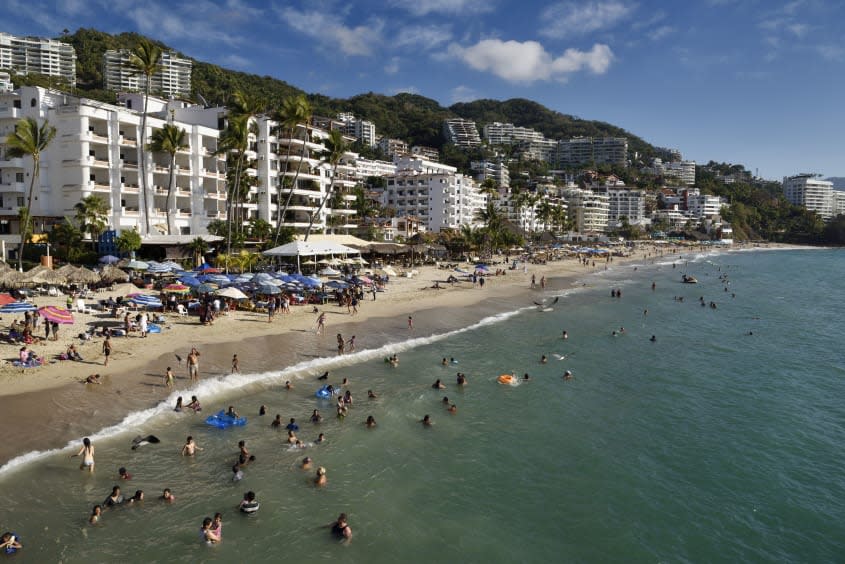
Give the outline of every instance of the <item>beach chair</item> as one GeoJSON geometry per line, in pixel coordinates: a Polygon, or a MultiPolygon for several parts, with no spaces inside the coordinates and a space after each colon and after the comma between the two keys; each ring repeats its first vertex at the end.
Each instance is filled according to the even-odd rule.
{"type": "Polygon", "coordinates": [[[188,316],[188,312],[184,305],[182,304],[177,304],[176,308],[177,312],[180,317],[186,317],[188,316]]]}

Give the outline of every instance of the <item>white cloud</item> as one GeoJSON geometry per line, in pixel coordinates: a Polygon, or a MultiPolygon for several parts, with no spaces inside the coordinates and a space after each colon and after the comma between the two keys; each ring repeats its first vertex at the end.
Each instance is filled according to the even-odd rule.
{"type": "Polygon", "coordinates": [[[649,38],[653,41],[657,41],[675,32],[676,31],[674,27],[665,25],[651,31],[647,34],[649,38]]]}
{"type": "Polygon", "coordinates": [[[395,38],[392,42],[394,46],[401,47],[409,47],[430,50],[446,43],[452,39],[452,33],[449,26],[420,26],[412,25],[400,28],[397,32],[395,38]]]}
{"type": "Polygon", "coordinates": [[[384,25],[382,20],[376,18],[371,20],[365,25],[353,27],[346,26],[335,14],[324,11],[301,11],[291,8],[281,8],[277,10],[280,19],[301,33],[331,47],[337,47],[343,54],[353,56],[367,56],[373,54],[375,47],[381,42],[381,35],[384,25]]]}
{"type": "Polygon", "coordinates": [[[842,61],[845,57],[845,48],[838,45],[826,44],[828,45],[818,45],[816,48],[817,52],[825,59],[831,61],[842,61]]]}
{"type": "Polygon", "coordinates": [[[384,72],[387,74],[395,74],[399,72],[400,68],[400,61],[399,57],[392,57],[384,67],[384,72]]]}
{"type": "Polygon", "coordinates": [[[252,66],[252,60],[233,53],[223,56],[221,59],[222,66],[227,67],[233,67],[239,69],[248,68],[252,66]]]}
{"type": "MultiPolygon", "coordinates": [[[[30,20],[45,30],[47,35],[52,36],[58,34],[63,28],[68,27],[62,20],[53,16],[54,10],[46,8],[45,6],[24,0],[7,0],[3,7],[6,14],[10,15],[14,14],[14,19],[19,19],[30,20]]],[[[6,19],[7,25],[12,22],[6,19]]]]}
{"type": "Polygon", "coordinates": [[[449,54],[461,60],[475,70],[490,72],[499,77],[512,82],[531,82],[539,80],[566,80],[569,74],[585,69],[597,74],[605,74],[613,59],[613,53],[607,45],[596,43],[590,51],[582,51],[575,49],[568,49],[560,56],[554,57],[548,53],[540,43],[533,41],[520,42],[516,41],[502,41],[498,39],[487,39],[469,47],[463,47],[453,43],[449,48],[449,54]]]}
{"type": "Polygon", "coordinates": [[[478,99],[478,96],[475,90],[465,85],[460,85],[452,89],[450,96],[451,103],[453,104],[461,102],[469,102],[478,99]]]}
{"type": "Polygon", "coordinates": [[[541,35],[554,38],[562,38],[585,34],[599,30],[609,28],[630,15],[634,10],[636,6],[632,4],[626,4],[618,0],[606,0],[604,1],[593,1],[585,3],[561,2],[547,7],[541,14],[541,23],[545,26],[538,31],[541,35]]]}
{"type": "Polygon", "coordinates": [[[496,7],[494,2],[490,0],[392,0],[391,4],[416,16],[424,16],[432,13],[436,13],[452,15],[464,15],[486,13],[494,11],[496,7]]]}

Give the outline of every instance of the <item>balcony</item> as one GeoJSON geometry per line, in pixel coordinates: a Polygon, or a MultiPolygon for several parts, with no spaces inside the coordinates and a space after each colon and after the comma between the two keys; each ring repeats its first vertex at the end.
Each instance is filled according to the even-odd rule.
{"type": "Polygon", "coordinates": [[[125,216],[129,216],[133,217],[140,216],[140,213],[139,208],[127,207],[123,207],[125,208],[121,208],[121,214],[125,216]]]}
{"type": "Polygon", "coordinates": [[[15,158],[8,158],[8,157],[4,159],[0,159],[0,168],[24,168],[23,162],[23,158],[19,157],[15,158]]]}
{"type": "Polygon", "coordinates": [[[140,187],[136,184],[121,184],[121,192],[126,193],[139,193],[140,191],[140,187]]]}
{"type": "Polygon", "coordinates": [[[207,210],[206,213],[206,217],[209,219],[218,219],[225,220],[226,218],[226,213],[222,211],[207,210]]]}
{"type": "Polygon", "coordinates": [[[178,218],[189,218],[193,215],[190,209],[177,209],[175,215],[178,218]]]}
{"type": "Polygon", "coordinates": [[[15,183],[0,184],[0,192],[15,192],[24,193],[26,189],[25,183],[21,182],[13,182],[15,183]]]}
{"type": "Polygon", "coordinates": [[[119,139],[119,145],[137,146],[137,139],[128,137],[121,136],[119,139]]]}
{"type": "Polygon", "coordinates": [[[18,119],[22,116],[20,108],[15,108],[11,106],[4,106],[0,108],[0,119],[9,118],[14,119],[18,119]]]}
{"type": "Polygon", "coordinates": [[[227,194],[224,192],[206,192],[204,195],[205,198],[208,198],[216,200],[224,200],[227,198],[227,194]]]}
{"type": "Polygon", "coordinates": [[[98,192],[111,192],[111,186],[108,184],[104,184],[100,181],[93,181],[89,182],[88,186],[91,191],[98,192]]]}

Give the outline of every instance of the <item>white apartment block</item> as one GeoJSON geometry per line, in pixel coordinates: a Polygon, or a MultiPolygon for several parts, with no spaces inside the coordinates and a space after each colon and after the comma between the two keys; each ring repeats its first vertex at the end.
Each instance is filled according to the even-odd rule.
{"type": "Polygon", "coordinates": [[[356,165],[358,154],[348,151],[343,154],[336,169],[325,160],[326,148],[325,143],[329,136],[329,130],[299,126],[292,137],[279,136],[279,123],[265,117],[255,118],[258,133],[250,136],[250,149],[246,154],[251,166],[246,172],[256,177],[257,185],[250,187],[245,206],[244,223],[253,218],[260,218],[275,226],[282,210],[290,197],[289,204],[282,219],[283,225],[302,231],[308,227],[310,220],[314,216],[313,232],[336,232],[347,233],[357,227],[354,205],[356,198],[354,190],[359,181],[356,165]],[[331,192],[325,205],[320,210],[320,202],[331,192]],[[281,201],[278,193],[281,186],[281,201]]]}
{"type": "Polygon", "coordinates": [[[613,164],[625,166],[627,162],[628,143],[626,138],[604,138],[578,137],[559,141],[551,157],[551,161],[556,167],[575,166],[586,164],[613,164]]]}
{"type": "Polygon", "coordinates": [[[11,92],[13,89],[13,85],[10,74],[6,72],[0,72],[0,92],[11,92]]]}
{"type": "Polygon", "coordinates": [[[608,197],[609,208],[608,213],[609,224],[615,226],[619,224],[622,217],[627,218],[628,222],[633,225],[642,224],[646,221],[645,206],[646,196],[642,190],[633,190],[622,187],[615,187],[604,190],[608,197]]]}
{"type": "Polygon", "coordinates": [[[356,175],[359,180],[363,182],[369,177],[383,177],[395,174],[397,167],[395,163],[386,161],[367,159],[359,156],[355,161],[355,165],[356,175]]]}
{"type": "Polygon", "coordinates": [[[436,148],[418,145],[414,145],[416,146],[411,147],[411,154],[420,158],[431,161],[439,161],[439,152],[436,148]]]}
{"type": "Polygon", "coordinates": [[[486,197],[480,192],[472,179],[456,172],[454,167],[413,157],[407,156],[397,160],[397,173],[387,178],[387,185],[382,194],[382,205],[394,209],[399,217],[417,218],[428,231],[438,232],[445,229],[459,229],[463,225],[477,225],[475,213],[486,205],[486,197]]]}
{"type": "Polygon", "coordinates": [[[384,154],[391,158],[396,159],[396,158],[409,153],[408,144],[402,140],[383,137],[378,143],[378,147],[384,154]]]}
{"type": "Polygon", "coordinates": [[[21,75],[36,74],[59,77],[71,87],[76,87],[76,54],[72,45],[51,39],[35,37],[22,37],[0,32],[0,69],[9,70],[21,75]]]}
{"type": "MultiPolygon", "coordinates": [[[[106,104],[36,87],[23,87],[13,92],[0,95],[0,140],[4,140],[21,117],[32,116],[40,121],[46,119],[57,129],[57,135],[41,157],[41,174],[34,190],[33,209],[36,233],[75,214],[74,205],[87,196],[96,194],[109,204],[107,222],[112,230],[136,229],[145,236],[145,217],[149,217],[151,235],[167,233],[167,188],[170,178],[169,157],[142,151],[139,145],[141,116],[138,112],[116,105],[106,104]],[[141,159],[145,159],[148,199],[145,208],[141,193],[141,159]]],[[[226,200],[225,163],[223,158],[215,155],[219,133],[218,129],[176,120],[172,122],[186,131],[189,148],[177,152],[172,195],[169,203],[172,234],[205,234],[209,220],[225,218],[226,200]]],[[[32,162],[30,158],[9,158],[4,145],[0,144],[0,232],[7,243],[20,241],[20,228],[17,216],[19,207],[24,204],[32,162]]],[[[147,140],[153,131],[167,123],[160,117],[150,116],[147,121],[147,140]]],[[[152,107],[167,108],[163,101],[157,101],[152,107]]]]}
{"type": "Polygon", "coordinates": [[[833,190],[833,216],[845,215],[845,192],[841,191],[833,190]]]}
{"type": "Polygon", "coordinates": [[[508,166],[500,160],[494,161],[484,160],[482,161],[472,161],[470,165],[471,170],[476,173],[475,178],[477,182],[482,183],[489,178],[493,180],[498,188],[508,188],[510,185],[510,176],[508,166]]]}
{"type": "Polygon", "coordinates": [[[576,231],[583,234],[594,234],[606,232],[608,227],[609,213],[609,197],[605,194],[599,194],[589,190],[577,188],[566,188],[562,192],[570,211],[570,216],[574,222],[576,231]]]}
{"type": "Polygon", "coordinates": [[[375,147],[377,143],[375,126],[372,122],[356,118],[352,113],[345,112],[338,114],[337,118],[342,124],[342,132],[347,135],[356,139],[368,147],[375,147]]]}
{"type": "Polygon", "coordinates": [[[443,124],[443,134],[446,140],[458,147],[465,148],[479,147],[481,144],[481,139],[474,121],[457,118],[445,120],[443,124]]]}
{"type": "Polygon", "coordinates": [[[783,189],[785,197],[792,204],[804,207],[808,210],[816,212],[821,218],[826,220],[833,217],[833,182],[823,180],[812,174],[801,174],[783,178],[783,189]]]}
{"type": "Polygon", "coordinates": [[[695,184],[696,175],[696,162],[687,160],[687,161],[663,163],[663,176],[668,177],[675,178],[679,180],[681,184],[691,186],[695,184]]]}
{"type": "Polygon", "coordinates": [[[537,141],[541,142],[546,140],[542,133],[530,128],[517,127],[510,123],[493,122],[483,126],[483,134],[489,145],[508,145],[516,143],[537,141]]]}
{"type": "Polygon", "coordinates": [[[559,142],[552,140],[545,139],[541,140],[524,141],[520,143],[517,151],[524,160],[532,160],[546,162],[551,162],[557,146],[559,142]]]}
{"type": "MultiPolygon", "coordinates": [[[[178,57],[174,52],[162,52],[160,64],[160,70],[152,76],[150,86],[152,94],[169,97],[189,96],[191,89],[191,82],[192,60],[178,57]]],[[[144,91],[146,86],[146,77],[134,71],[130,65],[131,51],[127,50],[107,50],[104,55],[103,79],[105,89],[120,91],[144,91]]]]}
{"type": "Polygon", "coordinates": [[[686,207],[688,216],[699,220],[720,215],[722,206],[725,205],[725,201],[719,197],[712,195],[699,194],[697,195],[689,195],[686,200],[686,207]]]}

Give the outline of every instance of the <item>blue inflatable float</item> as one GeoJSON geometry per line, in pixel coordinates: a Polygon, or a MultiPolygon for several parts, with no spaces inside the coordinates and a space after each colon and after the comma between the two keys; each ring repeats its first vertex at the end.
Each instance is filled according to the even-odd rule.
{"type": "Polygon", "coordinates": [[[318,398],[327,399],[331,398],[335,390],[330,389],[329,385],[324,385],[315,392],[315,396],[318,398]]]}
{"type": "Polygon", "coordinates": [[[150,323],[148,326],[148,333],[153,334],[161,333],[161,328],[159,325],[150,323]]]}
{"type": "Polygon", "coordinates": [[[206,424],[222,429],[234,426],[242,426],[247,423],[247,419],[244,417],[233,417],[229,415],[223,410],[220,410],[217,414],[209,416],[205,419],[206,424]]]}

